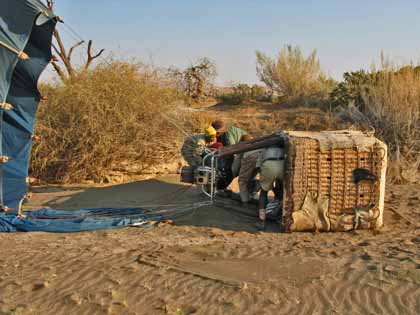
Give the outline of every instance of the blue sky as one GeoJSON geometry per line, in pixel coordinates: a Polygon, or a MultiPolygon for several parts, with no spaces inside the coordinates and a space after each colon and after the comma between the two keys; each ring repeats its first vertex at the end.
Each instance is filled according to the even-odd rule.
{"type": "MultiPolygon", "coordinates": [[[[96,49],[104,48],[116,56],[129,59],[136,58],[162,66],[184,67],[200,57],[206,56],[217,62],[220,84],[239,81],[253,83],[258,81],[255,72],[255,53],[257,49],[273,56],[285,44],[299,45],[306,54],[316,48],[324,71],[339,80],[344,71],[367,68],[374,62],[378,62],[381,50],[401,63],[420,60],[420,1],[408,0],[395,1],[383,0],[348,1],[334,0],[312,1],[254,0],[214,0],[210,1],[188,0],[56,0],[56,13],[86,39],[93,39],[96,49]]],[[[63,29],[63,33],[68,43],[76,41],[63,29]]]]}

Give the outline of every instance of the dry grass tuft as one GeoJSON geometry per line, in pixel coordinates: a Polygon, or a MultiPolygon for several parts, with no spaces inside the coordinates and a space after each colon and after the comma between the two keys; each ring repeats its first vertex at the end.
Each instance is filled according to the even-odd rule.
{"type": "Polygon", "coordinates": [[[92,70],[65,85],[48,85],[42,87],[43,94],[48,96],[49,102],[41,104],[38,114],[36,131],[44,140],[33,148],[31,175],[45,180],[66,183],[87,180],[102,181],[113,165],[123,162],[135,163],[142,169],[168,158],[177,152],[177,144],[182,136],[180,131],[169,122],[167,118],[174,109],[174,102],[180,97],[168,80],[155,69],[139,64],[114,61],[102,63],[92,70]]]}
{"type": "Polygon", "coordinates": [[[316,105],[326,100],[334,85],[334,81],[328,78],[323,72],[315,50],[305,58],[299,46],[295,46],[287,45],[279,51],[278,55],[272,58],[259,51],[256,52],[257,62],[257,74],[261,81],[283,101],[288,104],[295,104],[316,105]]]}
{"type": "Polygon", "coordinates": [[[388,144],[390,153],[390,175],[397,182],[415,182],[420,180],[419,174],[420,168],[420,72],[418,68],[411,66],[399,67],[383,58],[380,69],[372,69],[370,74],[371,78],[368,82],[359,87],[364,106],[350,104],[344,111],[344,116],[357,123],[374,127],[377,135],[388,144]]]}

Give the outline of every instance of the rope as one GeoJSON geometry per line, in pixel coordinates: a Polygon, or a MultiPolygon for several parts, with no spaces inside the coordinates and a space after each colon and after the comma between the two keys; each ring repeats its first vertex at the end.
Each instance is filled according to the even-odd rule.
{"type": "Polygon", "coordinates": [[[66,214],[52,215],[31,215],[31,212],[26,216],[33,219],[73,219],[77,218],[100,217],[104,217],[122,216],[126,217],[133,216],[143,215],[151,217],[169,217],[178,216],[195,209],[211,204],[210,200],[209,201],[201,202],[190,203],[184,206],[180,206],[165,210],[153,211],[147,211],[144,207],[140,208],[129,208],[115,209],[118,211],[113,211],[114,209],[110,208],[105,208],[101,211],[96,211],[92,213],[73,214],[73,212],[69,210],[66,214]]]}
{"type": "Polygon", "coordinates": [[[14,53],[21,59],[25,60],[29,59],[29,57],[25,52],[21,51],[19,51],[6,43],[2,41],[0,41],[0,46],[1,46],[9,50],[14,53]]]}
{"type": "Polygon", "coordinates": [[[63,26],[68,26],[64,23],[59,23],[61,24],[57,24],[56,29],[60,29],[59,30],[61,33],[62,31],[70,37],[76,42],[80,42],[81,40],[77,37],[72,34],[68,29],[69,28],[63,26]]]}
{"type": "Polygon", "coordinates": [[[48,17],[49,17],[49,13],[48,10],[49,10],[44,4],[40,2],[41,3],[38,3],[42,5],[40,7],[36,2],[32,3],[41,11],[41,13],[48,17]]]}
{"type": "Polygon", "coordinates": [[[69,33],[73,34],[72,36],[78,40],[81,41],[85,40],[83,38],[70,24],[66,23],[62,23],[64,27],[66,27],[68,29],[69,33]]]}
{"type": "Polygon", "coordinates": [[[162,112],[160,112],[161,116],[169,122],[174,126],[180,131],[185,135],[183,136],[190,136],[190,133],[189,133],[183,128],[176,123],[168,116],[162,112]]]}
{"type": "MultiPolygon", "coordinates": [[[[60,23],[63,25],[63,30],[74,39],[79,42],[82,41],[83,41],[82,45],[86,48],[88,49],[88,45],[86,42],[86,41],[70,24],[66,23],[62,22],[64,23],[60,23]]],[[[98,54],[98,51],[92,47],[91,48],[92,50],[95,55],[98,54]]]]}
{"type": "Polygon", "coordinates": [[[220,200],[221,199],[217,200],[216,206],[220,209],[230,212],[231,211],[235,213],[240,215],[241,217],[245,217],[248,219],[252,218],[253,219],[258,218],[258,214],[256,212],[255,214],[249,213],[243,210],[240,210],[240,208],[236,207],[229,202],[230,201],[220,200]],[[229,210],[227,209],[226,208],[226,207],[230,209],[229,210]]]}

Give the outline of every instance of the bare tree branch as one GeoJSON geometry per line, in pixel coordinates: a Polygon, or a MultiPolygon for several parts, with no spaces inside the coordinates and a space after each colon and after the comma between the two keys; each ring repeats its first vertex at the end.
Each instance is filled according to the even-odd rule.
{"type": "Polygon", "coordinates": [[[54,29],[53,35],[54,33],[54,38],[55,38],[58,45],[59,51],[60,56],[66,57],[67,53],[66,54],[66,50],[60,35],[57,30],[58,29],[54,29]]]}
{"type": "MultiPolygon", "coordinates": [[[[57,45],[52,44],[52,48],[57,54],[64,66],[67,73],[65,73],[59,64],[57,60],[52,60],[51,64],[52,64],[55,70],[63,82],[67,81],[70,78],[74,78],[77,72],[71,61],[72,56],[76,48],[82,45],[85,42],[82,40],[75,44],[67,51],[64,44],[59,32],[56,28],[53,34],[57,45]]],[[[93,44],[92,40],[89,40],[87,50],[87,55],[88,57],[83,69],[87,70],[92,63],[94,59],[99,58],[104,51],[102,48],[97,54],[92,54],[93,47],[92,49],[93,44]]],[[[50,10],[54,9],[54,0],[46,0],[47,5],[50,10]]]]}
{"type": "Polygon", "coordinates": [[[67,77],[59,65],[56,61],[51,61],[51,63],[61,80],[64,82],[67,80],[67,77]]]}
{"type": "Polygon", "coordinates": [[[67,52],[60,35],[56,29],[54,31],[54,37],[58,45],[58,53],[67,71],[69,77],[72,77],[74,72],[74,69],[71,63],[69,58],[67,52]]]}
{"type": "Polygon", "coordinates": [[[99,57],[99,56],[106,50],[102,49],[96,55],[92,55],[92,44],[93,44],[92,40],[89,40],[88,44],[87,55],[88,53],[88,58],[85,65],[85,70],[87,70],[90,65],[93,61],[95,59],[99,57]]]}
{"type": "Polygon", "coordinates": [[[56,46],[56,44],[55,46],[53,42],[52,45],[52,47],[57,54],[60,55],[61,58],[61,53],[56,46]]]}
{"type": "Polygon", "coordinates": [[[82,40],[71,47],[67,56],[67,57],[69,61],[70,63],[71,61],[71,56],[74,50],[74,49],[78,47],[84,43],[84,40],[82,40]]]}

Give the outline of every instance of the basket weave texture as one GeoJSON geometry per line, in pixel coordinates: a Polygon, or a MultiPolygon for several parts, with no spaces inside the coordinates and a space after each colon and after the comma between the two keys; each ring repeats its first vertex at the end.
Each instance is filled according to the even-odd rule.
{"type": "Polygon", "coordinates": [[[345,131],[319,132],[286,132],[282,135],[286,141],[286,166],[284,182],[283,215],[282,225],[284,230],[289,231],[311,230],[330,231],[346,231],[358,228],[377,228],[382,226],[383,208],[385,188],[385,178],[387,159],[387,148],[385,144],[371,135],[365,134],[359,131],[343,130],[345,131]],[[305,224],[297,221],[301,218],[300,214],[310,195],[315,198],[319,205],[323,205],[314,210],[315,215],[309,215],[305,209],[305,224]],[[356,183],[353,173],[357,169],[364,169],[376,176],[378,180],[363,180],[356,183]],[[358,214],[363,212],[363,216],[358,214]]]}

